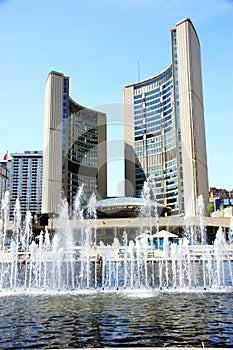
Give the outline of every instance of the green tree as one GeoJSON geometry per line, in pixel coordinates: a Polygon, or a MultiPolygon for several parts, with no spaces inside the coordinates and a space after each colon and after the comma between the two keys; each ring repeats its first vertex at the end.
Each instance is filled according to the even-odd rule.
{"type": "Polygon", "coordinates": [[[215,210],[214,203],[213,202],[209,202],[207,206],[207,209],[209,213],[215,212],[213,211],[215,210]]]}

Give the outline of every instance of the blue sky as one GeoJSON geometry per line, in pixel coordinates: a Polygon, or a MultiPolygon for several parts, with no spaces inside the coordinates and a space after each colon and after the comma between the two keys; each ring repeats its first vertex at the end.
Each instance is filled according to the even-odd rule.
{"type": "MultiPolygon", "coordinates": [[[[143,0],[25,0],[0,0],[0,110],[1,126],[0,157],[7,152],[21,152],[28,150],[43,150],[43,119],[45,82],[48,74],[51,70],[59,71],[70,77],[71,90],[70,94],[73,99],[83,105],[92,108],[105,105],[121,105],[123,101],[123,87],[138,80],[138,62],[140,62],[140,78],[144,79],[159,73],[171,63],[170,30],[178,22],[184,18],[190,18],[194,25],[200,40],[201,49],[204,102],[208,163],[209,185],[230,190],[233,186],[233,110],[232,106],[233,92],[233,0],[227,0],[143,0]]],[[[117,135],[115,124],[110,131],[110,136],[117,135]]],[[[110,116],[110,122],[114,123],[114,116],[110,116]]]]}

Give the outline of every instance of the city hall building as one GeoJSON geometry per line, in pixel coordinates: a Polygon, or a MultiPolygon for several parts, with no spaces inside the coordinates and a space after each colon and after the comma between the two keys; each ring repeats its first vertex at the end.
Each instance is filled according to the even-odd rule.
{"type": "Polygon", "coordinates": [[[153,181],[153,186],[157,201],[171,208],[171,215],[184,215],[195,216],[196,200],[200,194],[204,197],[205,209],[208,202],[208,183],[206,145],[204,118],[200,46],[199,40],[194,26],[189,19],[184,19],[171,30],[171,42],[172,62],[166,69],[151,78],[128,85],[124,89],[124,101],[125,109],[124,113],[125,131],[125,151],[126,195],[140,197],[144,181],[149,175],[153,181]]]}
{"type": "Polygon", "coordinates": [[[79,188],[83,185],[86,201],[87,203],[92,193],[96,194],[97,199],[106,198],[107,193],[106,146],[106,114],[86,108],[77,103],[71,99],[69,91],[69,78],[60,73],[52,71],[48,75],[46,83],[45,92],[44,129],[43,170],[42,199],[42,213],[57,213],[61,197],[65,197],[71,207],[72,206],[74,198],[79,188]]]}

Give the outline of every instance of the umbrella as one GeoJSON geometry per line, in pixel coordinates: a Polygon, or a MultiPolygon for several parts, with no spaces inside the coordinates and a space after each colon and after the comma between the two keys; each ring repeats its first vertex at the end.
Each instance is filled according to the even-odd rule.
{"type": "Polygon", "coordinates": [[[155,238],[166,238],[164,237],[171,238],[176,238],[179,236],[177,235],[172,233],[165,230],[162,230],[152,235],[154,239],[155,238]]]}

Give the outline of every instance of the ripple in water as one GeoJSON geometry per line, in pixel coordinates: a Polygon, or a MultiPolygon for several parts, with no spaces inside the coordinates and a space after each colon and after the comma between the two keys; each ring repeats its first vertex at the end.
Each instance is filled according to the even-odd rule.
{"type": "Polygon", "coordinates": [[[206,347],[233,347],[233,318],[232,293],[155,293],[141,292],[139,296],[134,293],[127,294],[101,293],[96,294],[92,293],[88,295],[78,293],[68,294],[40,294],[36,295],[24,294],[7,295],[0,298],[1,304],[0,308],[1,316],[0,341],[0,348],[14,349],[37,348],[111,347],[136,346],[140,347],[159,346],[197,346],[202,347],[203,342],[206,347]]]}

